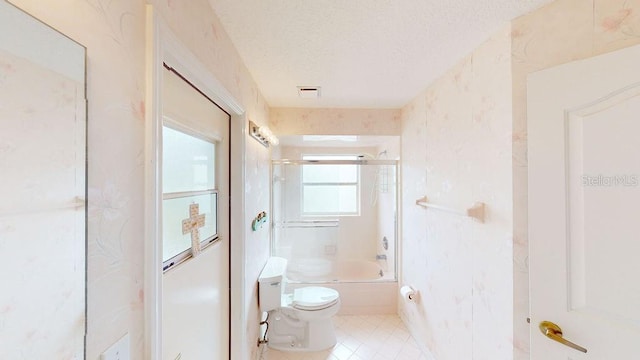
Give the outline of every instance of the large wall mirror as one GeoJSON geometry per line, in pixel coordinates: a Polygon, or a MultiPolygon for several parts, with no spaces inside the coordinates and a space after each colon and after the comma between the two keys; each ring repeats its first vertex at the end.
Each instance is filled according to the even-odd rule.
{"type": "Polygon", "coordinates": [[[5,1],[0,0],[0,256],[0,359],[84,359],[86,293],[86,147],[85,52],[84,47],[5,1]]]}

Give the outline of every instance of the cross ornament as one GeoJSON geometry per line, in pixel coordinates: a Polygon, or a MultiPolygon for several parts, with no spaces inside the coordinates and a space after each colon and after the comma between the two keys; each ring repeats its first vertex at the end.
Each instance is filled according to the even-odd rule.
{"type": "Polygon", "coordinates": [[[182,233],[184,234],[191,233],[191,240],[192,244],[191,248],[192,254],[195,258],[200,252],[200,237],[199,228],[204,227],[205,223],[205,214],[199,214],[199,204],[189,204],[189,218],[182,220],[182,233]]]}

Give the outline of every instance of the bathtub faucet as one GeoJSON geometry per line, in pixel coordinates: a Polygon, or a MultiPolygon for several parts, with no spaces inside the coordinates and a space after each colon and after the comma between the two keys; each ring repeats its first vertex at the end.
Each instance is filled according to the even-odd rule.
{"type": "Polygon", "coordinates": [[[378,254],[377,256],[376,254],[376,260],[387,260],[387,256],[383,254],[382,255],[378,254]]]}

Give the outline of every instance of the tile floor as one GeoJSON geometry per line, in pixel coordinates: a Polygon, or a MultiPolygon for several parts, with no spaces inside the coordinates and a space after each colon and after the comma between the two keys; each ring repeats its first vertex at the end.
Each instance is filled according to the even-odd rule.
{"type": "Polygon", "coordinates": [[[401,360],[424,360],[428,358],[423,354],[403,323],[397,315],[368,315],[366,316],[336,316],[333,321],[336,329],[337,343],[334,348],[319,352],[282,352],[270,349],[265,346],[259,360],[401,360]]]}

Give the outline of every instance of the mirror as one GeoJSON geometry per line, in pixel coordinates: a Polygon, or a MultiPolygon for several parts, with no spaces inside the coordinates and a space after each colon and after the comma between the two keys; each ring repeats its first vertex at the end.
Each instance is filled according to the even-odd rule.
{"type": "Polygon", "coordinates": [[[85,330],[86,226],[86,147],[85,54],[84,47],[5,1],[0,0],[0,253],[2,257],[0,264],[0,359],[83,359],[85,330]]]}

